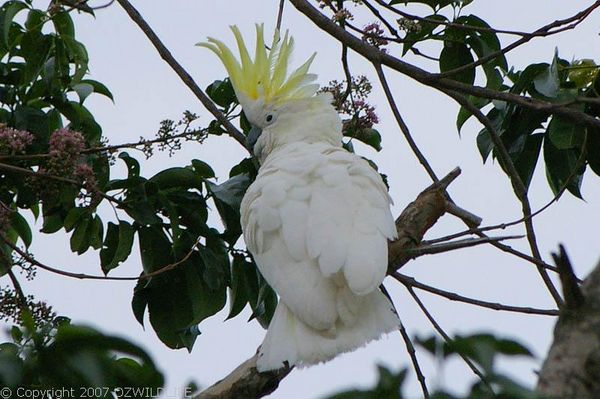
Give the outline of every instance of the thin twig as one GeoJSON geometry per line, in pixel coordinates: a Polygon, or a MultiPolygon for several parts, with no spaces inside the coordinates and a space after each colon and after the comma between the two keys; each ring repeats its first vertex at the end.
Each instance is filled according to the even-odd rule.
{"type": "MultiPolygon", "coordinates": [[[[88,148],[81,151],[80,154],[90,154],[106,152],[112,152],[121,149],[127,148],[132,149],[136,149],[141,146],[152,144],[157,144],[180,138],[187,138],[195,136],[208,130],[209,129],[201,129],[188,132],[184,132],[179,134],[166,137],[161,137],[149,140],[143,140],[135,142],[126,143],[88,148]]],[[[0,155],[0,162],[7,161],[21,161],[45,159],[52,157],[49,153],[37,153],[39,154],[9,155],[0,155]]]]}
{"type": "MultiPolygon", "coordinates": [[[[475,106],[463,95],[454,91],[446,91],[446,93],[477,118],[482,125],[484,125],[489,133],[499,158],[502,162],[511,181],[515,193],[521,204],[527,236],[532,255],[536,259],[543,260],[537,243],[535,231],[533,224],[531,206],[528,197],[526,188],[499,134],[492,122],[475,106]]],[[[551,295],[559,307],[562,306],[563,301],[557,289],[544,268],[538,267],[538,271],[541,276],[551,295]]]]}
{"type": "Polygon", "coordinates": [[[503,311],[528,314],[551,316],[557,316],[560,311],[553,309],[540,309],[536,308],[507,305],[499,303],[480,300],[464,296],[419,282],[415,278],[396,272],[395,272],[390,275],[404,285],[420,289],[453,301],[461,302],[473,305],[498,311],[503,311]]]}
{"type": "Polygon", "coordinates": [[[443,253],[455,250],[467,248],[484,244],[506,240],[523,238],[523,236],[516,236],[489,237],[470,238],[430,245],[420,245],[414,248],[405,250],[405,254],[412,259],[425,255],[427,255],[443,253]]]}
{"type": "Polygon", "coordinates": [[[429,394],[425,379],[425,377],[422,372],[416,353],[415,348],[410,337],[407,332],[402,322],[400,322],[399,330],[404,341],[408,353],[411,359],[412,364],[415,371],[416,376],[422,390],[424,399],[428,399],[430,397],[429,394]]]}
{"type": "MultiPolygon", "coordinates": [[[[409,292],[421,310],[434,328],[439,334],[446,342],[451,343],[452,341],[451,337],[445,332],[420,299],[414,291],[412,287],[404,285],[409,292]]],[[[491,392],[493,391],[486,378],[483,374],[469,358],[462,354],[459,354],[468,366],[480,379],[491,392]]]]}
{"type": "Polygon", "coordinates": [[[12,269],[13,268],[8,268],[7,273],[11,281],[11,282],[19,300],[21,308],[23,309],[27,308],[27,298],[24,293],[21,286],[12,269]]]}
{"type": "Polygon", "coordinates": [[[163,60],[168,64],[205,107],[221,124],[232,138],[239,142],[245,148],[247,148],[244,134],[239,131],[216,106],[212,101],[195,82],[191,76],[178,62],[137,10],[128,0],[117,0],[129,16],[138,26],[150,41],[158,52],[163,60]]]}
{"type": "Polygon", "coordinates": [[[282,23],[285,0],[280,0],[277,17],[276,26],[277,31],[281,31],[281,27],[282,23]]]}
{"type": "Polygon", "coordinates": [[[412,136],[408,127],[402,117],[399,111],[392,93],[384,73],[380,64],[372,63],[376,71],[390,107],[400,129],[413,152],[430,177],[434,182],[439,180],[430,164],[417,145],[412,136]]]}
{"type": "Polygon", "coordinates": [[[122,277],[116,276],[108,276],[92,275],[81,273],[76,273],[63,270],[47,265],[37,260],[21,249],[17,246],[13,244],[2,234],[0,234],[0,238],[7,245],[21,256],[26,261],[31,264],[49,272],[67,277],[79,279],[104,280],[113,281],[134,281],[142,279],[147,279],[161,274],[174,269],[187,261],[193,253],[197,244],[197,242],[183,258],[176,262],[169,264],[149,273],[144,273],[138,276],[131,277],[127,276],[122,277]]]}

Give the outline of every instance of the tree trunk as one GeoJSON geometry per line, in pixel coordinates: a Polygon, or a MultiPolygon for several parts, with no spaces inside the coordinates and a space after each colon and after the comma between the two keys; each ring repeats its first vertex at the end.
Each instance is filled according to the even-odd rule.
{"type": "Polygon", "coordinates": [[[565,300],[565,305],[561,312],[554,331],[554,340],[541,370],[538,383],[537,390],[548,397],[564,399],[600,399],[600,262],[585,280],[580,290],[565,253],[561,247],[561,255],[555,256],[561,275],[565,300]]]}

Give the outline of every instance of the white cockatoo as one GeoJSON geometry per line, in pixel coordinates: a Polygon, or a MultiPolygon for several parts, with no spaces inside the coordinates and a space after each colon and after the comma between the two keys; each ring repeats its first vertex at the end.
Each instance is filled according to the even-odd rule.
{"type": "Polygon", "coordinates": [[[241,223],[246,244],[264,278],[279,295],[280,299],[259,352],[257,367],[259,371],[273,370],[288,365],[306,366],[329,360],[341,353],[353,350],[398,328],[399,320],[392,304],[379,288],[386,274],[388,255],[388,240],[397,237],[394,220],[390,211],[391,200],[380,176],[365,160],[342,147],[341,119],[331,104],[333,98],[327,93],[317,93],[316,75],[307,73],[315,54],[288,76],[288,66],[294,40],[286,34],[282,39],[276,31],[269,52],[265,44],[262,24],[256,26],[256,54],[251,58],[238,28],[231,27],[241,56],[239,61],[223,42],[209,37],[208,43],[198,43],[217,54],[226,68],[237,97],[247,118],[254,127],[248,137],[260,165],[257,178],[248,189],[241,203],[241,223]]]}

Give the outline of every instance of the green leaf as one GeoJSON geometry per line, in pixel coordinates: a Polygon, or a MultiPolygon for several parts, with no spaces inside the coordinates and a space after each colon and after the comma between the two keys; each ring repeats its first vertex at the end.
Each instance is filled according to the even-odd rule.
{"type": "Polygon", "coordinates": [[[176,187],[185,188],[194,188],[201,189],[204,181],[199,175],[190,168],[178,167],[174,167],[172,168],[166,169],[156,174],[156,175],[149,179],[149,182],[156,184],[161,190],[165,190],[176,187]]]}
{"type": "Polygon", "coordinates": [[[62,36],[61,38],[64,43],[66,51],[70,59],[76,66],[74,74],[72,76],[72,81],[79,82],[84,76],[88,70],[88,65],[89,59],[88,55],[87,50],[84,45],[73,38],[68,36],[62,36]]]}
{"type": "Polygon", "coordinates": [[[222,80],[217,80],[211,84],[206,88],[206,92],[209,97],[218,105],[226,109],[227,109],[233,104],[237,104],[237,101],[234,90],[229,78],[222,80]]]}
{"type": "Polygon", "coordinates": [[[77,224],[71,236],[70,241],[70,246],[72,251],[76,252],[80,255],[87,251],[90,245],[90,235],[88,232],[88,227],[91,223],[91,217],[87,217],[80,220],[77,224]]]}
{"type": "MultiPolygon", "coordinates": [[[[135,286],[131,304],[132,310],[136,319],[140,325],[144,326],[144,319],[145,311],[147,307],[149,299],[148,280],[147,278],[139,278],[135,286]]],[[[141,273],[140,276],[144,274],[145,273],[141,273]]]]}
{"type": "Polygon", "coordinates": [[[78,95],[80,104],[83,104],[84,100],[91,94],[94,92],[94,88],[91,84],[87,83],[79,83],[74,85],[73,84],[72,88],[77,94],[78,95]]]}
{"type": "Polygon", "coordinates": [[[224,242],[219,238],[209,236],[207,239],[207,245],[205,246],[198,244],[197,246],[199,254],[203,262],[204,267],[203,276],[203,280],[210,289],[215,290],[225,286],[229,278],[229,272],[230,266],[229,257],[224,242]]]}
{"type": "Polygon", "coordinates": [[[587,154],[587,160],[589,165],[592,170],[596,175],[600,176],[600,129],[594,129],[587,127],[587,142],[586,146],[587,154]]]}
{"type": "Polygon", "coordinates": [[[221,185],[217,185],[207,181],[207,187],[213,198],[216,206],[226,230],[224,236],[230,244],[234,244],[241,234],[240,215],[239,210],[242,198],[251,182],[250,177],[246,174],[240,174],[231,178],[221,185]]]}
{"type": "Polygon", "coordinates": [[[200,331],[197,325],[192,325],[179,333],[181,341],[186,349],[191,353],[192,349],[197,337],[200,335],[200,331]]]}
{"type": "Polygon", "coordinates": [[[512,93],[519,94],[523,93],[526,91],[530,91],[533,86],[534,86],[534,82],[538,76],[547,72],[549,68],[549,64],[545,63],[539,63],[537,64],[532,64],[528,66],[522,71],[516,73],[511,77],[514,83],[510,90],[512,93]]]}
{"type": "Polygon", "coordinates": [[[9,49],[9,32],[14,19],[17,14],[21,11],[27,8],[26,4],[20,1],[10,1],[5,3],[0,11],[0,32],[2,35],[2,43],[5,49],[9,49]]]}
{"type": "Polygon", "coordinates": [[[381,143],[381,136],[379,132],[375,129],[369,128],[365,128],[361,129],[346,129],[344,133],[345,136],[354,138],[370,146],[379,152],[382,148],[381,143]]]}
{"type": "Polygon", "coordinates": [[[215,177],[215,173],[211,167],[210,165],[203,161],[197,159],[193,159],[191,163],[194,170],[200,177],[205,178],[213,178],[215,177]]]}
{"type": "Polygon", "coordinates": [[[108,88],[103,84],[102,83],[95,80],[89,79],[84,79],[79,82],[83,84],[88,84],[92,86],[93,88],[93,92],[96,93],[106,96],[114,102],[114,99],[112,94],[108,88]]]}
{"type": "Polygon", "coordinates": [[[138,161],[135,159],[129,156],[130,155],[126,152],[121,152],[118,156],[118,158],[122,159],[125,163],[127,167],[128,173],[128,177],[131,178],[135,177],[139,177],[140,170],[140,166],[138,161]]]}
{"type": "Polygon", "coordinates": [[[68,37],[74,38],[75,34],[75,28],[71,17],[69,13],[65,11],[61,11],[56,13],[52,16],[52,20],[55,27],[56,31],[60,35],[70,36],[68,37]]]}
{"type": "Polygon", "coordinates": [[[21,43],[21,51],[23,56],[26,61],[26,66],[23,77],[23,83],[27,83],[35,81],[41,72],[43,67],[50,55],[53,39],[48,35],[44,35],[36,31],[31,31],[24,34],[21,43]]]}
{"type": "Polygon", "coordinates": [[[459,4],[461,0],[391,0],[389,4],[391,5],[398,4],[404,4],[417,3],[426,5],[430,7],[435,11],[437,11],[440,9],[452,4],[459,4]]]}
{"type": "Polygon", "coordinates": [[[35,134],[38,140],[48,139],[50,133],[48,127],[48,122],[46,114],[42,110],[27,106],[18,106],[13,113],[15,121],[15,128],[29,131],[35,134]]]}
{"type": "MultiPolygon", "coordinates": [[[[464,107],[461,107],[457,116],[456,126],[459,134],[464,124],[473,114],[464,107]]],[[[490,103],[491,100],[472,96],[467,96],[470,103],[479,109],[483,108],[485,106],[490,103]]]]}
{"type": "Polygon", "coordinates": [[[560,89],[560,80],[558,70],[558,55],[556,52],[552,64],[535,77],[534,82],[533,80],[535,90],[539,93],[546,97],[551,98],[556,98],[560,89]]]}
{"type": "Polygon", "coordinates": [[[88,232],[90,236],[90,246],[95,249],[99,249],[102,247],[103,231],[103,224],[101,218],[97,215],[93,215],[92,222],[88,229],[88,232]]]}
{"type": "Polygon", "coordinates": [[[534,173],[541,150],[544,135],[541,133],[539,134],[535,134],[528,136],[523,150],[517,158],[513,160],[516,169],[525,187],[528,188],[534,173]]]}
{"type": "Polygon", "coordinates": [[[82,217],[88,213],[86,209],[81,207],[74,207],[68,211],[63,223],[66,231],[69,232],[73,230],[82,217]]]}
{"type": "MultiPolygon", "coordinates": [[[[157,227],[142,227],[139,233],[140,249],[144,270],[148,273],[173,263],[179,258],[179,263],[173,269],[152,277],[146,286],[138,286],[134,294],[134,300],[136,315],[143,315],[144,303],[147,303],[151,325],[163,343],[172,348],[178,348],[189,347],[192,342],[190,338],[191,327],[222,309],[226,302],[226,290],[224,285],[214,290],[207,286],[203,277],[205,266],[202,259],[197,251],[190,253],[186,260],[182,261],[183,256],[174,257],[169,249],[172,245],[162,230],[157,227]]],[[[177,244],[177,253],[188,251],[194,246],[194,238],[188,235],[183,237],[177,244]]]]}
{"type": "Polygon", "coordinates": [[[254,180],[257,175],[258,171],[258,165],[257,161],[253,158],[245,158],[232,168],[229,173],[230,178],[241,174],[245,174],[249,176],[251,180],[254,180]]]}
{"type": "MultiPolygon", "coordinates": [[[[84,327],[67,324],[62,324],[58,328],[52,342],[46,347],[40,348],[35,360],[39,362],[38,369],[42,371],[42,380],[55,382],[58,386],[96,387],[101,386],[109,388],[123,386],[155,388],[162,386],[163,382],[162,376],[147,353],[140,347],[124,339],[102,334],[88,327],[84,327]],[[124,373],[123,361],[117,358],[124,355],[133,356],[138,364],[137,373],[124,373]]],[[[128,363],[130,367],[134,360],[130,359],[128,363]]]]}
{"type": "Polygon", "coordinates": [[[584,59],[573,62],[572,66],[568,73],[568,80],[574,83],[577,88],[584,88],[588,86],[593,83],[599,74],[600,67],[596,65],[594,61],[590,59],[584,59]]]}
{"type": "Polygon", "coordinates": [[[50,234],[54,233],[60,230],[63,226],[63,220],[59,213],[53,213],[51,214],[43,214],[43,224],[41,232],[45,233],[50,234]]]}
{"type": "Polygon", "coordinates": [[[132,225],[124,221],[120,221],[118,226],[109,222],[108,227],[107,234],[100,252],[101,263],[102,271],[106,274],[128,258],[131,252],[133,244],[135,229],[132,225]]]}
{"type": "Polygon", "coordinates": [[[28,13],[28,15],[25,23],[25,27],[30,31],[34,30],[41,31],[43,25],[45,21],[46,13],[40,10],[36,9],[31,9],[28,13]]]}
{"type": "Polygon", "coordinates": [[[231,319],[239,314],[249,302],[249,294],[250,284],[246,279],[254,277],[256,272],[253,266],[253,264],[246,261],[243,256],[235,255],[233,258],[231,274],[231,287],[229,291],[229,296],[230,310],[227,319],[231,319]]]}
{"type": "Polygon", "coordinates": [[[547,136],[544,142],[544,156],[546,167],[546,174],[548,182],[555,196],[560,192],[562,188],[566,186],[567,190],[580,199],[582,198],[580,190],[584,170],[585,172],[585,165],[579,166],[580,151],[577,149],[567,149],[561,150],[555,147],[550,139],[547,136]]]}
{"type": "Polygon", "coordinates": [[[256,318],[264,329],[267,329],[275,311],[278,301],[277,296],[273,290],[261,275],[259,282],[258,296],[256,302],[251,304],[253,311],[251,318],[256,318]]]}
{"type": "Polygon", "coordinates": [[[555,147],[560,150],[574,148],[581,148],[585,139],[586,132],[584,127],[569,120],[563,117],[557,115],[552,117],[547,129],[549,137],[555,147]]]}
{"type": "Polygon", "coordinates": [[[244,174],[240,174],[233,177],[219,185],[209,182],[208,181],[208,186],[213,197],[222,203],[226,204],[234,209],[239,209],[243,197],[250,183],[250,180],[248,176],[244,174]]]}
{"type": "Polygon", "coordinates": [[[11,217],[10,222],[11,226],[16,232],[23,242],[27,248],[31,245],[32,239],[32,234],[29,225],[24,217],[19,213],[19,212],[15,211],[11,213],[11,217]]]}
{"type": "MultiPolygon", "coordinates": [[[[474,62],[474,58],[466,44],[449,41],[445,41],[444,46],[440,54],[439,64],[440,72],[444,73],[467,64],[474,62]]],[[[473,84],[475,79],[475,68],[470,68],[466,70],[449,76],[449,78],[468,84],[473,84]]]]}

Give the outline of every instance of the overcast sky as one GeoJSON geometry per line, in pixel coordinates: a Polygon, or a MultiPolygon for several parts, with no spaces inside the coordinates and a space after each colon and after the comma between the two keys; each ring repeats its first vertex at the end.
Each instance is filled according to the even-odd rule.
{"type": "MultiPolygon", "coordinates": [[[[77,37],[87,46],[91,60],[90,77],[106,84],[115,95],[115,104],[103,98],[90,98],[87,103],[112,144],[139,140],[140,135],[152,139],[162,119],[178,119],[185,109],[198,113],[205,124],[212,119],[159,56],[117,3],[97,13],[96,19],[86,16],[77,17],[77,37]]],[[[265,333],[256,322],[246,323],[249,311],[225,323],[226,311],[200,324],[201,333],[191,354],[167,349],[149,328],[144,331],[135,320],[130,309],[133,282],[75,281],[41,271],[33,282],[24,282],[24,289],[55,306],[56,311],[109,333],[125,336],[146,347],[164,372],[171,395],[191,379],[204,386],[214,383],[255,352],[265,333]]],[[[493,162],[483,166],[474,141],[480,127],[470,121],[459,138],[455,128],[456,106],[451,100],[406,78],[388,74],[399,107],[420,146],[439,176],[460,165],[464,173],[451,187],[450,192],[457,203],[482,217],[486,225],[520,218],[520,206],[513,195],[507,178],[493,162]]],[[[266,31],[271,33],[275,23],[277,0],[231,1],[172,1],[134,3],[172,52],[202,88],[226,74],[214,54],[193,45],[211,35],[233,45],[228,25],[237,24],[245,35],[252,38],[254,22],[264,22],[266,31]]],[[[487,246],[419,259],[406,266],[402,271],[432,285],[473,297],[510,304],[548,308],[553,304],[533,266],[487,246]]],[[[396,370],[411,365],[398,332],[367,347],[323,365],[291,372],[271,398],[316,398],[353,386],[370,386],[374,381],[378,362],[396,370]]],[[[568,195],[535,219],[542,254],[549,261],[549,252],[564,242],[579,275],[584,276],[599,258],[597,228],[600,216],[600,180],[590,172],[585,175],[582,192],[585,202],[568,195]]],[[[553,319],[541,316],[528,316],[484,310],[423,294],[423,299],[442,326],[450,333],[490,331],[517,338],[529,345],[540,360],[544,357],[551,338],[553,319]]],[[[374,160],[389,178],[396,216],[430,181],[409,150],[390,113],[380,90],[376,88],[372,99],[380,116],[384,150],[380,154],[359,145],[357,151],[374,160]]],[[[467,9],[500,29],[531,30],[554,20],[572,15],[592,1],[478,1],[467,9]]],[[[550,61],[556,46],[562,58],[600,58],[600,14],[596,13],[576,30],[546,39],[535,39],[527,46],[509,54],[509,63],[520,68],[532,62],[550,61]]],[[[287,4],[283,24],[296,39],[295,62],[296,66],[316,50],[319,54],[312,66],[322,84],[342,76],[339,60],[340,47],[287,4]]],[[[160,153],[145,163],[142,153],[130,152],[142,162],[142,173],[147,177],[168,166],[185,166],[194,157],[211,163],[223,182],[230,168],[245,154],[236,142],[226,137],[208,139],[202,146],[188,143],[172,158],[160,153]]],[[[97,252],[78,257],[68,251],[68,237],[60,233],[50,236],[36,235],[32,250],[40,261],[60,268],[93,274],[101,274],[97,252]]],[[[385,280],[409,334],[430,335],[433,330],[405,290],[391,280],[385,280]]],[[[441,384],[459,392],[473,376],[458,360],[442,370],[425,354],[419,353],[429,384],[441,384]]],[[[530,192],[534,210],[553,198],[539,163],[530,192]]],[[[511,361],[502,365],[524,383],[534,384],[537,362],[511,361]]],[[[427,235],[432,238],[465,229],[462,223],[447,215],[427,235]]],[[[114,275],[136,275],[141,268],[137,251],[114,275]]],[[[372,68],[351,54],[350,61],[353,74],[364,73],[376,81],[372,68]]],[[[420,391],[411,373],[407,387],[414,398],[420,391]]],[[[513,244],[527,253],[525,240],[513,244]]]]}

